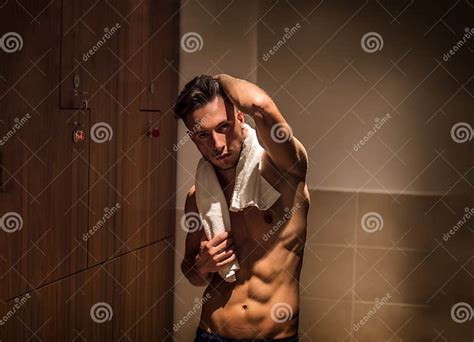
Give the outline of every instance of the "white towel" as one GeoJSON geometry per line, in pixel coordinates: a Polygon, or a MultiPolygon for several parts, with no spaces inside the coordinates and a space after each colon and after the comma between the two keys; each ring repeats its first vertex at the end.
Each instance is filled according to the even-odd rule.
{"type": "MultiPolygon", "coordinates": [[[[230,211],[237,212],[249,206],[255,206],[260,210],[267,210],[274,204],[281,194],[269,184],[267,180],[261,175],[261,158],[264,150],[258,141],[255,130],[249,125],[244,123],[247,132],[237,166],[235,183],[231,200],[230,211]]],[[[217,234],[226,230],[231,231],[231,225],[228,205],[212,164],[202,157],[197,166],[195,178],[196,194],[196,200],[201,221],[206,235],[209,240],[217,234]]],[[[234,282],[236,278],[235,273],[240,267],[236,259],[235,262],[220,270],[219,273],[226,282],[234,282]]]]}

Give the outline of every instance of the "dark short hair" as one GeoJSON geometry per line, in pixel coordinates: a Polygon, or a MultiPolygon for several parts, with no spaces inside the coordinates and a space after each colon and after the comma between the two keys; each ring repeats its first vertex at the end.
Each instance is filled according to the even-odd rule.
{"type": "Polygon", "coordinates": [[[218,81],[209,75],[201,75],[195,77],[186,84],[178,96],[174,108],[175,118],[185,121],[186,116],[201,108],[214,100],[216,96],[220,96],[225,100],[227,100],[227,96],[220,85],[218,81]]]}

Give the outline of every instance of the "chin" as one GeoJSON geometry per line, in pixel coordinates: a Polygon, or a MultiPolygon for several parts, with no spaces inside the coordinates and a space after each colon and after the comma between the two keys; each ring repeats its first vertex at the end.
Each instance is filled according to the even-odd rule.
{"type": "Polygon", "coordinates": [[[228,162],[224,162],[219,160],[213,160],[212,164],[216,166],[218,168],[222,170],[230,169],[236,167],[237,163],[237,161],[228,162]]]}

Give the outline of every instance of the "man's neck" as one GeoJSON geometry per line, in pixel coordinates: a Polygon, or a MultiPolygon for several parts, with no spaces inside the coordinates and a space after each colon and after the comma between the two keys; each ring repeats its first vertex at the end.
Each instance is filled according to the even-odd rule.
{"type": "Polygon", "coordinates": [[[218,180],[224,192],[232,192],[235,181],[236,169],[235,167],[226,170],[222,170],[214,167],[218,180]]]}

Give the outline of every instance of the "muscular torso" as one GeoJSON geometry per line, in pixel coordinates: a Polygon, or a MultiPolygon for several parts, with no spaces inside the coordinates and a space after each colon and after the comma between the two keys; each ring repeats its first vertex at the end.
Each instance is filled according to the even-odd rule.
{"type": "MultiPolygon", "coordinates": [[[[212,279],[204,292],[201,319],[199,326],[203,329],[230,338],[251,339],[280,338],[296,334],[298,327],[299,299],[299,280],[306,237],[306,222],[309,205],[309,196],[306,184],[290,175],[283,176],[276,171],[267,158],[262,158],[262,175],[282,195],[269,210],[261,211],[253,206],[239,212],[230,212],[233,240],[240,269],[236,272],[237,281],[230,283],[225,281],[215,272],[212,279]]],[[[230,198],[231,193],[226,192],[226,198],[230,198]]]]}

